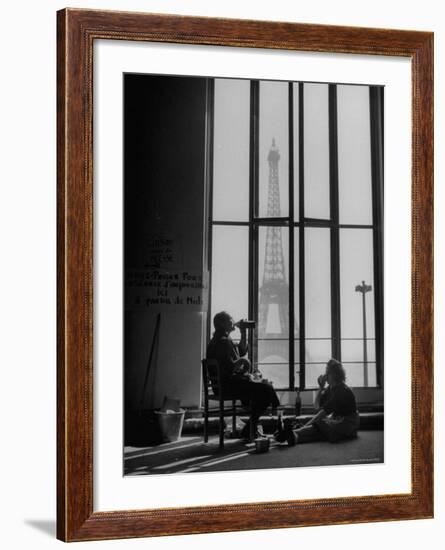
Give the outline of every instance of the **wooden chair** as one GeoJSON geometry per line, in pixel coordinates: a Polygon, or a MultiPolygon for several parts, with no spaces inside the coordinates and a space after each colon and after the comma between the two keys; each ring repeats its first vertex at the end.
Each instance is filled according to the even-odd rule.
{"type": "Polygon", "coordinates": [[[219,404],[219,448],[224,449],[224,413],[229,411],[232,415],[232,428],[233,434],[236,430],[236,416],[237,408],[236,404],[237,398],[224,391],[221,382],[222,378],[221,373],[221,369],[219,363],[216,359],[202,359],[203,386],[204,390],[204,442],[208,442],[209,401],[217,401],[219,404]],[[225,408],[224,404],[225,401],[231,401],[231,408],[225,408]]]}

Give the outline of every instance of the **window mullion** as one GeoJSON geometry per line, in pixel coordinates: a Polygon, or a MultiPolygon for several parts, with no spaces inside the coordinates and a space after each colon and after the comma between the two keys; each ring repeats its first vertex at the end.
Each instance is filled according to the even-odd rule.
{"type": "Polygon", "coordinates": [[[299,149],[299,172],[298,176],[299,184],[299,218],[300,222],[299,235],[299,294],[300,298],[299,303],[299,323],[300,355],[299,359],[300,367],[300,390],[305,390],[305,352],[306,348],[305,335],[305,230],[303,221],[305,216],[304,213],[304,201],[305,197],[304,188],[304,88],[303,83],[299,83],[298,102],[299,100],[298,115],[299,149]]]}
{"type": "Polygon", "coordinates": [[[377,385],[383,387],[384,358],[383,349],[384,332],[383,305],[383,232],[384,228],[383,221],[383,108],[383,88],[370,86],[370,121],[371,143],[372,208],[373,216],[374,284],[374,294],[376,362],[376,371],[377,385]]]}
{"type": "Polygon", "coordinates": [[[214,115],[215,85],[213,77],[206,80],[206,168],[205,173],[207,181],[206,189],[207,193],[205,204],[207,208],[207,216],[205,220],[207,227],[206,236],[207,234],[207,241],[204,250],[208,250],[205,264],[208,275],[208,293],[207,338],[210,338],[212,327],[212,320],[210,315],[212,304],[212,260],[213,238],[213,175],[214,129],[214,115]]]}
{"type": "Polygon", "coordinates": [[[288,270],[289,290],[289,387],[291,390],[295,389],[295,298],[294,280],[295,282],[294,271],[294,211],[294,123],[293,100],[293,83],[289,82],[289,105],[288,109],[289,135],[289,222],[289,266],[288,270]]]}
{"type": "Polygon", "coordinates": [[[330,167],[330,205],[332,225],[331,228],[331,327],[332,349],[332,356],[341,362],[341,340],[340,297],[340,268],[339,235],[339,201],[338,178],[338,147],[337,124],[337,86],[331,84],[329,87],[329,145],[330,167]]]}
{"type": "MultiPolygon", "coordinates": [[[[254,221],[258,211],[258,188],[259,166],[259,81],[251,81],[250,108],[250,141],[249,154],[250,158],[249,175],[249,186],[250,190],[249,195],[249,293],[248,312],[250,320],[258,318],[258,228],[254,221]]],[[[249,331],[249,353],[252,364],[256,364],[257,360],[257,327],[252,336],[252,331],[249,331]]]]}

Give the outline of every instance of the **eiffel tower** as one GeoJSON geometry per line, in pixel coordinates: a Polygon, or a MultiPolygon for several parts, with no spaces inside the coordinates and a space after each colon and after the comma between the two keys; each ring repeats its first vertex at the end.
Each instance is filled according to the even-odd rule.
{"type": "MultiPolygon", "coordinates": [[[[259,338],[276,339],[289,337],[289,290],[286,278],[282,240],[282,227],[268,226],[266,236],[264,266],[262,284],[259,290],[259,329],[258,334],[259,338]]],[[[281,217],[278,163],[281,158],[274,138],[267,158],[269,165],[268,202],[267,216],[272,218],[281,217]]],[[[270,341],[267,346],[267,355],[283,354],[283,349],[287,349],[287,346],[282,346],[278,341],[276,346],[270,341]]],[[[288,359],[288,356],[282,358],[288,359]]]]}

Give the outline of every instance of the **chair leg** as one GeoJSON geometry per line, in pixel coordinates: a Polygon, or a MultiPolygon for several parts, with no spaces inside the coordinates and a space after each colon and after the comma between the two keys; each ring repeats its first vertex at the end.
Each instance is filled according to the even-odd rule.
{"type": "Polygon", "coordinates": [[[204,407],[204,442],[207,443],[208,441],[208,423],[209,413],[208,406],[208,402],[205,402],[204,407]]]}
{"type": "Polygon", "coordinates": [[[236,401],[234,400],[232,400],[232,437],[235,437],[236,429],[236,401]]]}
{"type": "Polygon", "coordinates": [[[222,449],[224,448],[224,401],[220,401],[219,422],[219,448],[222,449]]]}

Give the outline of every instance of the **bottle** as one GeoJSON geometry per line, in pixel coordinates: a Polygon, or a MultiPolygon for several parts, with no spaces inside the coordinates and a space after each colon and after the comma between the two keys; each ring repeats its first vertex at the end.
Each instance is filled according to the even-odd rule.
{"type": "Polygon", "coordinates": [[[255,329],[256,324],[255,321],[251,320],[241,319],[243,320],[238,321],[234,326],[239,328],[242,329],[255,329]]]}
{"type": "Polygon", "coordinates": [[[297,389],[296,394],[295,409],[295,413],[296,417],[299,417],[301,414],[301,400],[300,391],[298,390],[297,389]]]}
{"type": "Polygon", "coordinates": [[[277,413],[277,434],[282,434],[284,431],[283,410],[279,410],[277,413]]]}

